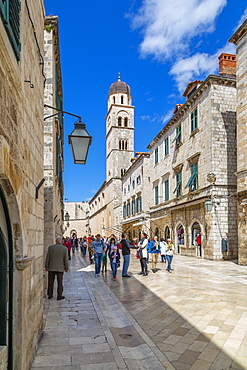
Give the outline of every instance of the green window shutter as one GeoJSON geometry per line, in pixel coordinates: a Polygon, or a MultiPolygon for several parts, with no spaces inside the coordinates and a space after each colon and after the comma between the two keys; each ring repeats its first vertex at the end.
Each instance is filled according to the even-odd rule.
{"type": "Polygon", "coordinates": [[[158,162],[158,148],[156,148],[155,151],[155,164],[159,163],[158,162]]]}
{"type": "Polygon", "coordinates": [[[165,190],[165,201],[168,201],[169,199],[169,180],[166,180],[164,184],[165,190]]]}
{"type": "Polygon", "coordinates": [[[165,156],[169,154],[169,139],[168,136],[165,140],[165,156]]]}
{"type": "Polygon", "coordinates": [[[132,203],[132,215],[136,214],[135,213],[135,201],[133,198],[132,203]]]}
{"type": "Polygon", "coordinates": [[[198,108],[196,108],[191,114],[191,132],[193,132],[197,129],[198,125],[198,108]]]}
{"type": "Polygon", "coordinates": [[[140,201],[140,208],[139,206],[140,210],[141,213],[142,209],[142,197],[141,196],[139,197],[140,199],[139,203],[140,201]]]}
{"type": "Polygon", "coordinates": [[[158,186],[156,186],[155,189],[155,205],[158,205],[159,203],[159,195],[158,186]]]}
{"type": "Polygon", "coordinates": [[[191,191],[197,190],[198,188],[198,163],[196,163],[191,166],[191,175],[185,187],[186,188],[191,188],[191,191]]]}
{"type": "Polygon", "coordinates": [[[16,57],[19,62],[20,56],[21,45],[20,40],[20,16],[21,2],[18,0],[0,0],[0,14],[4,24],[7,33],[16,57]]]}
{"type": "Polygon", "coordinates": [[[182,137],[181,132],[182,134],[181,129],[181,123],[176,129],[176,135],[173,141],[173,142],[176,141],[176,145],[179,145],[182,141],[182,137]]]}
{"type": "Polygon", "coordinates": [[[182,195],[182,172],[179,172],[176,176],[176,187],[173,193],[176,193],[177,198],[178,197],[182,195]]]}

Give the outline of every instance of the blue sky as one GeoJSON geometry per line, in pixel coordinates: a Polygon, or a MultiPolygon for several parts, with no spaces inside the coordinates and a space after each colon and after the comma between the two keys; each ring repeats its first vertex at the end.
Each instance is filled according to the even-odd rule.
{"type": "Polygon", "coordinates": [[[238,27],[247,17],[247,5],[245,0],[127,0],[123,1],[109,0],[105,1],[99,0],[90,1],[72,0],[68,8],[68,0],[45,0],[46,15],[59,15],[60,47],[63,82],[64,110],[82,116],[89,133],[93,138],[86,165],[74,165],[67,138],[74,128],[74,119],[65,115],[65,165],[64,180],[65,192],[64,197],[70,201],[80,201],[89,200],[99,188],[105,179],[105,117],[107,110],[107,97],[110,84],[117,81],[118,72],[121,72],[121,79],[130,85],[135,109],[135,151],[146,151],[148,145],[171,117],[175,104],[184,102],[183,91],[189,82],[196,79],[204,80],[211,73],[218,73],[218,56],[223,52],[235,53],[235,47],[227,41],[238,27]]]}

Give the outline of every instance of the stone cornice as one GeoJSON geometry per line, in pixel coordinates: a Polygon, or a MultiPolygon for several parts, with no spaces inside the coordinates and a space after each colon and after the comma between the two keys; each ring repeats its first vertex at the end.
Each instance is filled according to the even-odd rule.
{"type": "Polygon", "coordinates": [[[108,132],[107,133],[105,138],[107,139],[109,135],[113,128],[116,129],[134,130],[134,127],[130,127],[118,126],[111,126],[108,132]]]}
{"type": "Polygon", "coordinates": [[[168,130],[168,129],[180,120],[182,117],[198,99],[208,87],[214,83],[223,85],[232,86],[236,87],[236,78],[234,77],[229,77],[217,75],[209,75],[206,79],[191,96],[178,110],[177,112],[166,125],[156,136],[146,148],[151,149],[158,141],[168,130]]]}
{"type": "Polygon", "coordinates": [[[242,38],[246,35],[247,31],[247,21],[246,19],[243,23],[237,30],[233,35],[228,41],[236,45],[240,42],[242,38]]]}

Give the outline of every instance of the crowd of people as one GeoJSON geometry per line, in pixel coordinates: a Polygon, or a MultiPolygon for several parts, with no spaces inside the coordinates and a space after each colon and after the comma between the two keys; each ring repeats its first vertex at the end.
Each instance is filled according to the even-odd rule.
{"type": "Polygon", "coordinates": [[[109,261],[111,272],[113,276],[113,280],[116,280],[117,274],[117,270],[120,265],[121,255],[123,260],[122,267],[122,277],[130,278],[128,271],[130,260],[130,253],[131,249],[137,249],[136,256],[140,261],[141,269],[139,275],[148,276],[148,263],[152,262],[152,272],[154,273],[158,272],[157,264],[160,260],[161,263],[167,263],[167,271],[172,273],[172,266],[171,268],[174,250],[174,246],[170,239],[161,238],[159,242],[157,235],[151,241],[145,232],[142,232],[140,240],[134,239],[129,242],[127,233],[122,233],[122,240],[119,239],[113,234],[108,237],[102,236],[99,234],[95,235],[86,236],[79,238],[75,235],[70,238],[65,238],[62,244],[68,248],[68,259],[71,260],[71,252],[73,255],[76,251],[80,250],[83,257],[86,257],[87,251],[90,262],[95,264],[95,277],[99,277],[101,273],[106,273],[107,269],[107,261],[109,261]]]}

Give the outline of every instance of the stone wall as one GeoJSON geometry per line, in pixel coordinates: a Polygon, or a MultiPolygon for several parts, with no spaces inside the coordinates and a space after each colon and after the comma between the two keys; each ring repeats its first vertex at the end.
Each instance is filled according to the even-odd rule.
{"type": "Polygon", "coordinates": [[[44,226],[43,222],[44,192],[41,186],[36,200],[36,188],[43,177],[43,104],[44,73],[43,67],[44,15],[43,1],[28,2],[29,14],[26,5],[21,8],[20,19],[21,26],[20,39],[22,47],[19,62],[17,60],[1,18],[0,23],[0,77],[1,81],[0,98],[0,185],[7,207],[10,220],[9,232],[12,237],[13,243],[9,239],[9,268],[9,274],[14,278],[9,287],[10,311],[10,318],[13,328],[9,334],[9,339],[13,348],[13,369],[20,370],[25,370],[29,368],[40,338],[43,326],[43,266],[44,226]],[[34,36],[36,32],[37,44],[34,36]],[[34,30],[31,20],[35,26],[34,30]]]}

